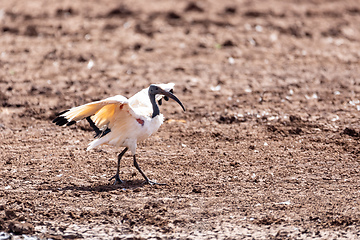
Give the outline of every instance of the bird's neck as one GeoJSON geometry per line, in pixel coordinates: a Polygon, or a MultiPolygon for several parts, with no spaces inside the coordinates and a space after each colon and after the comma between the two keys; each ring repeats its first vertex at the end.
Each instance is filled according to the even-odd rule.
{"type": "Polygon", "coordinates": [[[153,118],[159,115],[160,113],[160,111],[155,98],[155,95],[151,94],[149,94],[149,97],[153,108],[153,112],[152,117],[153,118]]]}

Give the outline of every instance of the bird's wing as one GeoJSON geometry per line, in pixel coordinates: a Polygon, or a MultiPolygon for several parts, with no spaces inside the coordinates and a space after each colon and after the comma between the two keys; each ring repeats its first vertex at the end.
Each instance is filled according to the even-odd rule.
{"type": "Polygon", "coordinates": [[[103,130],[107,128],[112,128],[116,121],[120,121],[127,116],[131,117],[139,118],[138,114],[135,113],[129,105],[127,98],[119,95],[102,100],[75,107],[61,113],[53,122],[60,126],[65,124],[68,126],[73,124],[85,118],[90,117],[91,121],[89,119],[90,124],[92,123],[99,129],[103,130]]]}

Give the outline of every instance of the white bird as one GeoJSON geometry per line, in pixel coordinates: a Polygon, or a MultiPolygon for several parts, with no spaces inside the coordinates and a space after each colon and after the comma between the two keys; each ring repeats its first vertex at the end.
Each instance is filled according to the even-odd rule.
{"type": "Polygon", "coordinates": [[[174,99],[185,111],[184,107],[180,100],[172,93],[175,84],[170,83],[166,84],[153,84],[137,93],[129,99],[120,95],[113,96],[100,101],[92,102],[87,104],[72,108],[58,114],[58,117],[53,120],[56,125],[63,126],[63,125],[70,126],[83,119],[87,120],[96,133],[95,137],[98,138],[89,144],[87,151],[103,144],[107,144],[126,148],[118,155],[117,172],[110,180],[115,179],[114,184],[123,182],[119,176],[120,160],[129,148],[133,156],[133,161],[134,165],[144,178],[146,182],[152,185],[157,183],[149,179],[140,168],[136,160],[136,153],[137,143],[145,139],[158,130],[162,123],[164,118],[159,109],[157,102],[161,105],[163,97],[166,101],[170,98],[174,99]]]}

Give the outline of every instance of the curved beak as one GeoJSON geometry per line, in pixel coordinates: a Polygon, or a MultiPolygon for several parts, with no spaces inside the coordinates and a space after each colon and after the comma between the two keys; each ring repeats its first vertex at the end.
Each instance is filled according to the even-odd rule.
{"type": "Polygon", "coordinates": [[[171,98],[177,102],[182,108],[185,112],[185,108],[180,100],[173,94],[172,93],[161,89],[159,92],[165,96],[171,98]]]}

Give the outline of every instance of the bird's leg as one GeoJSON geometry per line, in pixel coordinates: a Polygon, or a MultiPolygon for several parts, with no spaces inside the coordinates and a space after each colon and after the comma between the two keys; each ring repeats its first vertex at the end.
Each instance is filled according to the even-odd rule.
{"type": "Polygon", "coordinates": [[[140,168],[136,160],[136,156],[134,155],[133,154],[134,165],[136,168],[141,174],[144,178],[146,183],[150,184],[151,185],[167,185],[162,183],[157,183],[148,179],[148,178],[143,172],[140,168]]]}
{"type": "Polygon", "coordinates": [[[118,183],[119,181],[120,185],[123,181],[119,178],[120,162],[121,159],[128,149],[127,146],[118,156],[117,171],[115,175],[108,180],[111,181],[113,179],[115,179],[114,185],[118,183]]]}

